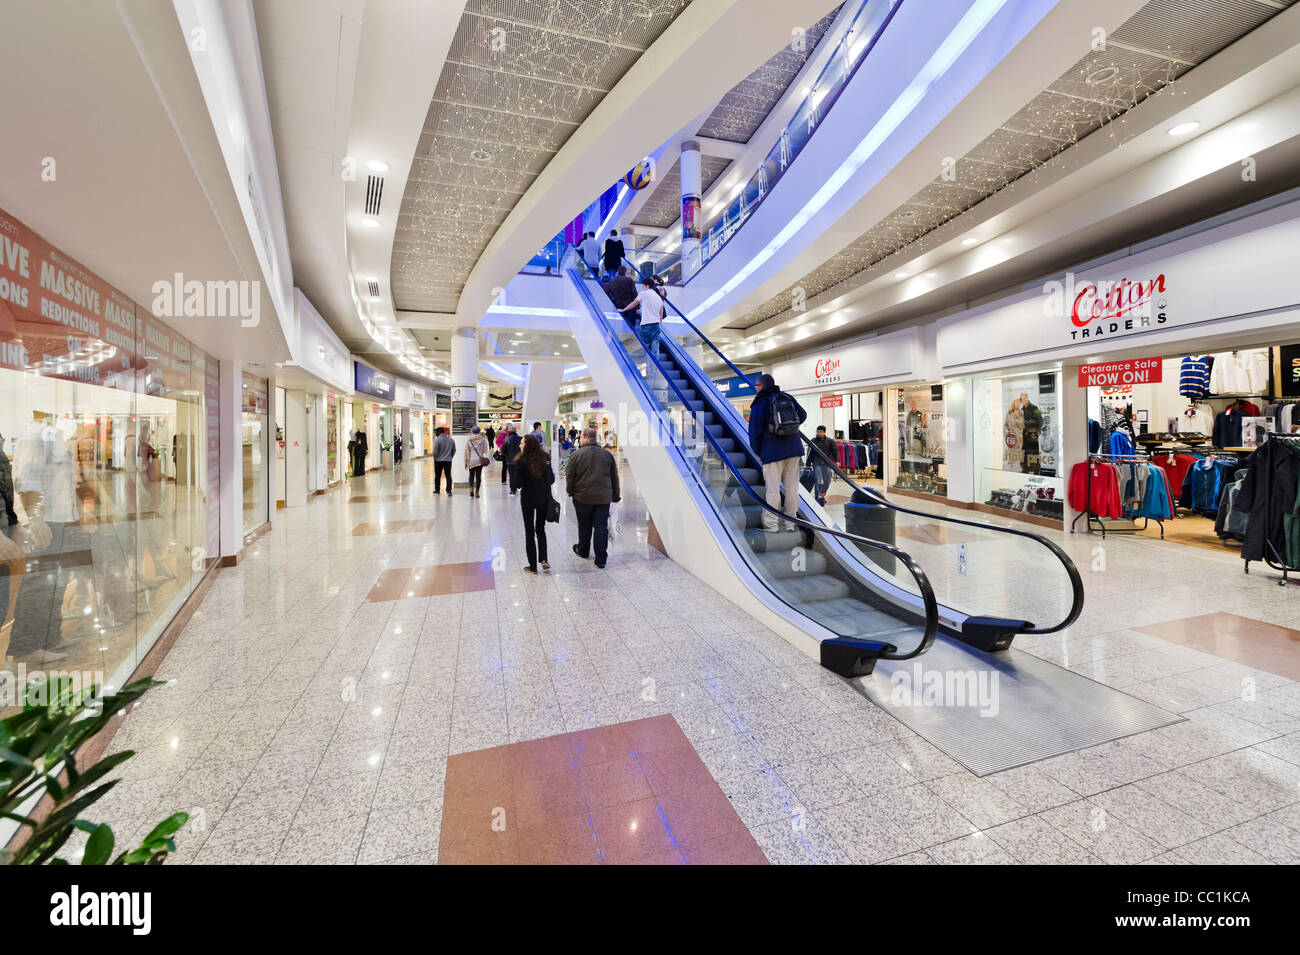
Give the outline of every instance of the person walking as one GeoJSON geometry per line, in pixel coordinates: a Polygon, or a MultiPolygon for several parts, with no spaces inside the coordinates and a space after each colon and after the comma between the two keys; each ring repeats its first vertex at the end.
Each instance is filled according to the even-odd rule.
{"type": "Polygon", "coordinates": [[[616,229],[611,229],[608,237],[605,242],[603,251],[604,269],[607,275],[615,273],[622,267],[625,250],[624,244],[619,237],[616,229]]]}
{"type": "Polygon", "coordinates": [[[469,493],[471,497],[481,497],[482,470],[489,464],[490,442],[477,425],[472,428],[472,434],[465,447],[465,466],[469,475],[469,493]]]}
{"type": "Polygon", "coordinates": [[[569,455],[566,471],[566,491],[572,499],[578,521],[579,539],[573,546],[573,552],[582,559],[588,559],[594,544],[594,560],[596,567],[604,569],[607,561],[608,525],[611,504],[620,502],[620,482],[614,457],[598,445],[596,428],[585,428],[582,433],[582,445],[569,455]]]}
{"type": "Polygon", "coordinates": [[[546,533],[545,526],[552,498],[550,489],[554,482],[554,476],[549,457],[533,434],[526,435],[515,465],[525,532],[525,541],[528,564],[524,569],[526,573],[537,574],[539,565],[544,570],[549,570],[546,533]]]}
{"type": "Polygon", "coordinates": [[[579,246],[579,252],[592,277],[599,277],[601,258],[599,245],[593,232],[586,232],[579,246]]]}
{"type": "Polygon", "coordinates": [[[452,465],[456,452],[456,442],[443,427],[437,427],[437,437],[433,446],[433,453],[435,469],[435,493],[440,493],[442,475],[446,475],[447,492],[450,497],[452,493],[452,465]]]}
{"type": "MultiPolygon", "coordinates": [[[[756,395],[750,409],[749,434],[751,448],[760,460],[768,505],[774,510],[783,510],[788,519],[797,517],[799,502],[799,472],[803,456],[798,427],[806,420],[807,413],[793,397],[781,391],[770,373],[759,374],[755,384],[756,395]],[[782,487],[785,491],[783,507],[782,487]]],[[[766,509],[762,515],[763,529],[769,532],[779,531],[781,522],[766,509]]]]}
{"type": "Polygon", "coordinates": [[[509,470],[505,462],[504,446],[509,436],[509,430],[510,426],[506,425],[495,437],[494,442],[502,464],[500,484],[505,485],[507,482],[509,470]]]}
{"type": "Polygon", "coordinates": [[[547,445],[547,439],[546,434],[542,427],[542,423],[536,420],[533,424],[531,434],[536,437],[544,450],[547,445]]]}
{"type": "Polygon", "coordinates": [[[829,438],[825,426],[817,426],[815,438],[811,440],[806,465],[813,468],[815,480],[815,497],[819,504],[826,506],[826,493],[831,482],[833,473],[832,464],[835,460],[838,450],[836,442],[829,438]]]}
{"type": "Polygon", "coordinates": [[[490,425],[484,431],[489,448],[495,448],[496,446],[495,441],[496,433],[494,428],[490,425]]]}
{"type": "Polygon", "coordinates": [[[511,424],[508,428],[508,434],[502,450],[504,469],[508,474],[511,494],[516,495],[519,488],[517,472],[517,460],[522,450],[522,437],[518,434],[516,425],[511,424]]]}

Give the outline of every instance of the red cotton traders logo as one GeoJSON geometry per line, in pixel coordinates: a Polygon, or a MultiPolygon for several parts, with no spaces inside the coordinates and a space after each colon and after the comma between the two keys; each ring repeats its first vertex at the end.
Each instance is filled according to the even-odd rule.
{"type": "Polygon", "coordinates": [[[1071,315],[1072,325],[1081,329],[1094,320],[1104,321],[1146,312],[1157,294],[1162,295],[1166,293],[1166,281],[1163,273],[1156,278],[1143,282],[1131,282],[1126,278],[1114,283],[1087,284],[1081,287],[1074,299],[1071,315]]]}
{"type": "Polygon", "coordinates": [[[817,381],[821,382],[828,379],[837,381],[840,364],[840,359],[818,359],[815,364],[814,371],[814,376],[817,381]]]}

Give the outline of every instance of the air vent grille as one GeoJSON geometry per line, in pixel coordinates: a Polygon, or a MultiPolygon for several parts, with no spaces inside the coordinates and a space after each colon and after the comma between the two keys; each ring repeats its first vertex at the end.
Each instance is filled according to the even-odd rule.
{"type": "Polygon", "coordinates": [[[369,281],[368,286],[369,294],[374,297],[379,296],[379,285],[377,281],[369,281]]]}
{"type": "Polygon", "coordinates": [[[378,215],[380,211],[384,179],[379,176],[372,175],[368,177],[366,195],[365,210],[368,215],[378,215]]]}

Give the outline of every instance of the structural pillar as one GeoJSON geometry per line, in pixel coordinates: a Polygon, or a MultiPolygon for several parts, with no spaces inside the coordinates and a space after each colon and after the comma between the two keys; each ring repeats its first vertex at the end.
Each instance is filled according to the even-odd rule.
{"type": "Polygon", "coordinates": [[[454,329],[451,342],[451,375],[452,383],[450,426],[452,435],[457,445],[457,453],[452,469],[454,483],[461,485],[468,484],[468,474],[464,460],[464,448],[472,433],[472,428],[477,425],[477,357],[478,345],[476,328],[467,326],[454,329]]]}
{"type": "Polygon", "coordinates": [[[701,203],[702,181],[700,144],[694,140],[688,140],[682,143],[679,166],[681,189],[681,251],[682,273],[684,280],[700,268],[700,248],[703,224],[701,203]]]}
{"type": "Polygon", "coordinates": [[[243,474],[242,411],[243,403],[241,363],[224,359],[220,362],[219,385],[220,480],[221,498],[219,515],[220,529],[220,558],[225,566],[235,566],[243,546],[243,474]]]}
{"type": "Polygon", "coordinates": [[[310,439],[306,391],[286,390],[284,392],[285,406],[283,416],[285,421],[284,430],[285,439],[284,498],[286,507],[304,506],[308,497],[308,473],[307,452],[310,439]]]}

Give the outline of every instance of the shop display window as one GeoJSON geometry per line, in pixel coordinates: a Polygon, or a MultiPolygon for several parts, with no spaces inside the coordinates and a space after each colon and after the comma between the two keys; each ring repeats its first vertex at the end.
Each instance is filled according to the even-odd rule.
{"type": "Polygon", "coordinates": [[[241,436],[243,461],[243,530],[246,535],[269,520],[267,441],[268,415],[268,381],[244,372],[242,386],[241,436]]]}
{"type": "Polygon", "coordinates": [[[896,453],[889,462],[889,486],[895,489],[947,497],[946,449],[948,422],[945,412],[944,385],[938,382],[891,389],[896,409],[896,453]]]}
{"type": "Polygon", "coordinates": [[[70,678],[74,687],[120,686],[152,646],[219,553],[218,364],[102,279],[2,212],[0,226],[13,253],[0,264],[0,532],[0,715],[12,715],[39,681],[70,678]]]}
{"type": "Polygon", "coordinates": [[[975,487],[976,501],[991,507],[1053,519],[1063,519],[1065,484],[1061,471],[1062,424],[1059,409],[1061,382],[1060,371],[1049,370],[978,379],[973,390],[975,487]]]}

